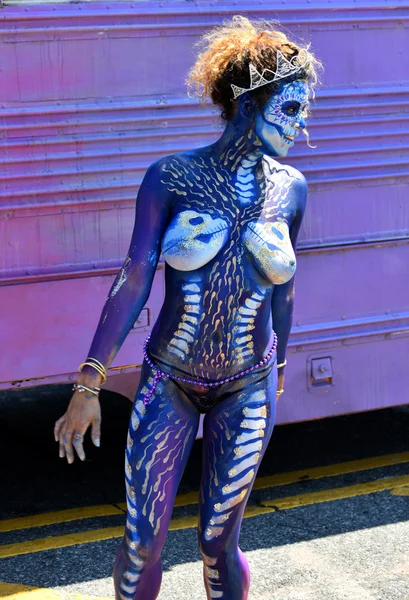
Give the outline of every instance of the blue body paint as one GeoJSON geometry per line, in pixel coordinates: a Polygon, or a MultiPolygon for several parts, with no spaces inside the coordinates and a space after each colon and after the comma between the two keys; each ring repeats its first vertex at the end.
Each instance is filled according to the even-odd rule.
{"type": "Polygon", "coordinates": [[[200,509],[199,541],[203,558],[207,597],[225,600],[244,600],[248,597],[249,576],[247,564],[237,545],[242,514],[263,454],[270,438],[274,424],[277,371],[275,361],[283,362],[291,326],[296,239],[306,203],[306,183],[299,171],[275,162],[274,156],[284,156],[304,123],[303,113],[308,103],[308,86],[302,81],[285,84],[259,111],[246,93],[238,99],[238,112],[216,144],[162,159],[149,168],[138,195],[134,230],[127,258],[109,294],[89,355],[109,366],[147,299],[161,251],[166,262],[166,293],[163,307],[151,335],[149,349],[151,358],[163,371],[198,379],[220,381],[259,362],[272,345],[273,327],[278,336],[277,354],[272,361],[234,381],[212,389],[160,378],[146,407],[142,400],[154,385],[155,371],[145,362],[130,424],[125,464],[128,512],[126,532],[117,557],[114,575],[117,600],[131,599],[152,600],[158,596],[161,578],[160,557],[178,484],[197,431],[200,412],[204,412],[204,457],[200,509]]]}

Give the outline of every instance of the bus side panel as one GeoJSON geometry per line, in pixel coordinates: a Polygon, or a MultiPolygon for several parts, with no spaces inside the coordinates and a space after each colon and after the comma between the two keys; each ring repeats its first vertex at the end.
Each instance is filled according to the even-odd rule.
{"type": "Polygon", "coordinates": [[[409,371],[406,360],[409,347],[409,313],[406,272],[409,259],[409,246],[405,240],[399,242],[364,244],[340,248],[306,250],[299,253],[296,287],[297,308],[287,356],[288,364],[285,385],[286,393],[279,399],[277,419],[278,423],[336,415],[407,403],[408,399],[406,391],[409,387],[409,371]]]}
{"type": "MultiPolygon", "coordinates": [[[[270,7],[243,0],[196,5],[170,0],[165,5],[155,2],[75,3],[55,5],[4,6],[0,15],[0,40],[2,45],[0,147],[2,154],[0,181],[0,305],[6,308],[8,324],[0,324],[9,357],[1,364],[0,383],[1,388],[70,381],[89,346],[107,290],[126,253],[131,233],[137,190],[148,164],[162,156],[213,142],[223,129],[216,110],[186,96],[184,80],[193,60],[193,44],[205,30],[240,12],[254,18],[278,19],[296,37],[309,41],[326,68],[308,126],[314,150],[299,139],[287,161],[305,174],[310,190],[308,209],[300,235],[295,316],[286,372],[286,392],[278,404],[278,422],[288,422],[405,403],[408,312],[403,267],[407,262],[408,237],[409,87],[406,60],[396,60],[407,53],[409,7],[402,1],[383,7],[375,0],[364,5],[314,0],[295,9],[284,4],[270,7]]],[[[159,270],[148,304],[149,322],[143,317],[119,353],[115,365],[131,372],[139,362],[143,336],[148,332],[163,300],[163,271],[159,270]]],[[[120,389],[133,396],[137,379],[120,389]]],[[[110,370],[110,381],[119,371],[110,370]]]]}

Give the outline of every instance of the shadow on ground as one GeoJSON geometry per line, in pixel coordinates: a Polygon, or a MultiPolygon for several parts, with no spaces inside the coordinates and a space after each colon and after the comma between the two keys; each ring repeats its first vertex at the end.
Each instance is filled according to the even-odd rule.
{"type": "MultiPolygon", "coordinates": [[[[87,444],[87,462],[68,465],[59,458],[52,434],[54,421],[63,414],[71,393],[67,386],[0,394],[1,455],[5,457],[0,498],[4,518],[8,518],[90,505],[124,502],[123,458],[130,404],[121,397],[106,392],[101,399],[103,410],[102,446],[98,450],[87,444]]],[[[408,450],[409,407],[399,407],[374,412],[277,427],[259,472],[260,476],[408,450]]],[[[409,521],[409,499],[384,492],[372,496],[370,503],[366,496],[303,507],[244,520],[240,545],[245,551],[290,544],[367,528],[409,521]]],[[[3,559],[1,580],[9,582],[42,587],[52,587],[109,577],[119,539],[100,542],[3,559]]],[[[168,569],[175,565],[199,560],[195,531],[190,529],[170,532],[164,554],[164,568],[168,569]]],[[[181,484],[180,493],[198,489],[200,481],[201,443],[197,440],[181,484]]],[[[75,530],[75,524],[60,525],[59,535],[75,530]]],[[[110,524],[123,523],[123,516],[118,516],[110,524]]],[[[401,465],[399,475],[408,471],[408,465],[401,465]]]]}
{"type": "MultiPolygon", "coordinates": [[[[0,452],[4,459],[0,501],[2,519],[88,505],[123,502],[125,497],[123,478],[124,449],[131,406],[128,400],[110,392],[102,391],[102,437],[100,449],[93,447],[88,438],[86,445],[87,460],[83,463],[77,460],[71,466],[58,457],[58,447],[53,438],[54,423],[65,411],[71,395],[70,385],[48,387],[0,393],[0,452]]],[[[276,427],[268,449],[259,471],[260,476],[408,450],[409,405],[371,412],[276,427]]],[[[200,489],[201,441],[197,439],[180,486],[180,493],[200,489]]]]}

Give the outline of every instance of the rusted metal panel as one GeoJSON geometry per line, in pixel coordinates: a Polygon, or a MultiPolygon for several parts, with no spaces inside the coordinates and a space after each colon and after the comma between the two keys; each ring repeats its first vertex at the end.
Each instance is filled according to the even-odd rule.
{"type": "MultiPolygon", "coordinates": [[[[183,81],[193,59],[192,45],[205,29],[239,12],[255,17],[277,19],[296,36],[310,40],[325,66],[324,85],[319,91],[309,128],[314,150],[298,141],[289,162],[304,172],[310,184],[309,206],[301,234],[295,322],[291,340],[287,380],[288,398],[279,404],[280,423],[405,402],[397,386],[363,384],[360,378],[383,373],[389,360],[381,362],[381,350],[400,356],[407,346],[408,306],[403,268],[408,261],[409,72],[405,54],[408,44],[409,2],[328,2],[323,0],[269,6],[247,2],[144,2],[87,3],[4,7],[0,14],[1,67],[0,74],[0,146],[3,158],[0,174],[0,299],[11,313],[23,298],[31,318],[15,319],[6,332],[11,352],[0,373],[1,386],[10,386],[10,381],[43,377],[42,381],[66,380],[83,357],[112,277],[122,261],[131,234],[135,195],[146,167],[158,157],[208,143],[218,136],[222,127],[214,109],[187,98],[183,81]],[[317,389],[311,382],[311,360],[331,358],[334,385],[317,389]],[[40,339],[51,322],[53,335],[40,339]]],[[[133,333],[118,356],[117,365],[137,364],[140,359],[140,333],[133,333]]],[[[155,314],[163,296],[163,283],[159,273],[148,305],[155,314]]],[[[398,366],[401,389],[407,387],[406,371],[398,366]]]]}

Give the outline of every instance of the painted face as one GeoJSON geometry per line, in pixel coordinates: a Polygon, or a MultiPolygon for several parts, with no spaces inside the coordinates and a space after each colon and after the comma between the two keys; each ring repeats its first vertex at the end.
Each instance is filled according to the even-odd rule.
{"type": "Polygon", "coordinates": [[[257,113],[255,125],[255,132],[263,144],[265,153],[272,156],[278,156],[283,157],[287,155],[288,151],[294,144],[294,139],[298,134],[301,128],[305,127],[305,122],[304,120],[308,104],[309,89],[307,83],[300,81],[296,81],[291,83],[283,85],[279,92],[270,98],[261,110],[257,113]]]}

